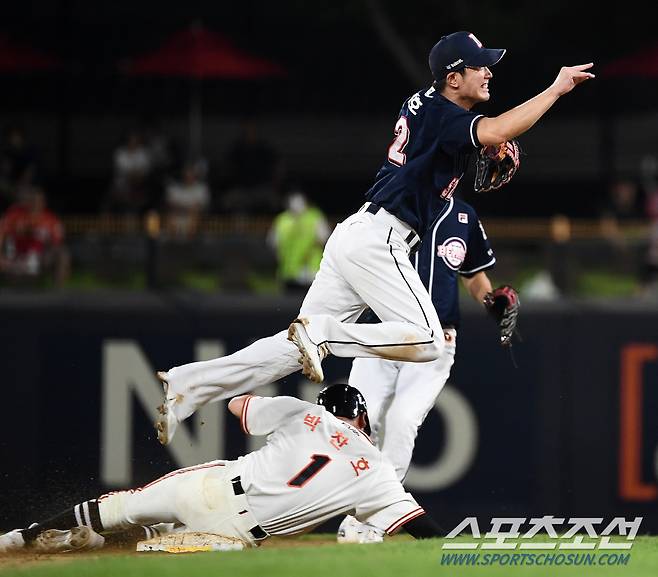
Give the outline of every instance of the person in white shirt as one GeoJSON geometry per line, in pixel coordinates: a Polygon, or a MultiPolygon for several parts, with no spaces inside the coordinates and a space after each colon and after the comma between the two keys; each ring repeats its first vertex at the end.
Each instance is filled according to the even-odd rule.
{"type": "Polygon", "coordinates": [[[191,238],[197,233],[200,217],[209,210],[211,195],[208,185],[200,176],[199,166],[193,162],[188,162],[182,170],[182,178],[178,180],[173,180],[166,185],[165,196],[167,223],[167,228],[173,236],[184,239],[191,238]]]}
{"type": "Polygon", "coordinates": [[[247,546],[256,546],[270,535],[293,535],[306,532],[336,516],[350,513],[367,526],[372,541],[379,541],[403,527],[416,538],[440,536],[441,531],[399,481],[392,465],[372,443],[366,403],[358,390],[344,383],[323,388],[316,404],[285,396],[269,398],[246,395],[232,398],[228,409],[240,419],[243,430],[250,435],[269,435],[265,446],[234,461],[218,460],[174,471],[140,488],[110,493],[74,506],[48,521],[0,536],[0,552],[13,550],[31,544],[42,550],[68,550],[102,546],[102,535],[162,523],[176,524],[180,531],[211,533],[240,540],[247,546]]]}
{"type": "Polygon", "coordinates": [[[114,151],[113,158],[113,178],[107,197],[104,202],[103,209],[108,212],[122,214],[136,214],[145,208],[149,200],[149,177],[151,169],[151,160],[149,152],[143,142],[141,135],[136,131],[131,131],[125,142],[114,151]]]}

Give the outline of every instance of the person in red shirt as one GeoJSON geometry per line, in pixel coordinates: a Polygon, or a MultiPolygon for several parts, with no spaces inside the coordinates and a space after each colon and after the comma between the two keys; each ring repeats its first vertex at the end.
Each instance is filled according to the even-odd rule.
{"type": "Polygon", "coordinates": [[[8,208],[0,220],[0,275],[15,281],[37,280],[52,274],[56,285],[61,286],[67,279],[70,267],[70,259],[64,243],[64,228],[61,221],[52,211],[48,210],[44,191],[38,187],[32,187],[22,192],[18,202],[8,208]]]}

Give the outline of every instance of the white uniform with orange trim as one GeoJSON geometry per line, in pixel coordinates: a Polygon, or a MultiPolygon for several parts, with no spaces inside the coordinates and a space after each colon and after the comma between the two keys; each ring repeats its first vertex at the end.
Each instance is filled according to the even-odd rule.
{"type": "Polygon", "coordinates": [[[251,510],[265,531],[272,534],[292,534],[307,530],[335,516],[353,510],[357,519],[390,533],[424,511],[400,483],[393,467],[383,456],[366,434],[331,414],[323,407],[291,397],[262,398],[251,396],[245,404],[242,417],[243,428],[251,435],[271,434],[265,447],[244,457],[243,484],[251,510]]]}
{"type": "Polygon", "coordinates": [[[424,511],[400,483],[393,467],[362,431],[337,418],[321,406],[290,397],[265,398],[252,396],[246,400],[241,417],[242,428],[250,435],[270,435],[264,447],[234,461],[215,461],[175,471],[139,489],[112,493],[99,498],[99,511],[103,527],[109,531],[164,522],[182,524],[186,530],[213,533],[239,538],[252,546],[267,535],[290,535],[307,531],[336,516],[351,513],[378,533],[392,533],[424,511]]]}

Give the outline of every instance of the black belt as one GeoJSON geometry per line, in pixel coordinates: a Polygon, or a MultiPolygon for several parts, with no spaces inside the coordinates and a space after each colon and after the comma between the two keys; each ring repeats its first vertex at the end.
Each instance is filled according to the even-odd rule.
{"type": "MultiPolygon", "coordinates": [[[[258,540],[266,538],[269,535],[258,525],[256,525],[250,529],[249,532],[254,538],[258,540]]],[[[233,487],[234,494],[237,496],[239,495],[246,494],[241,484],[240,475],[231,480],[233,487]]]]}
{"type": "Polygon", "coordinates": [[[376,204],[371,202],[366,209],[366,212],[368,212],[372,214],[376,214],[381,208],[380,206],[376,204]]]}
{"type": "MultiPolygon", "coordinates": [[[[415,231],[411,230],[408,234],[404,240],[412,251],[415,251],[420,245],[421,239],[415,231]]],[[[382,208],[382,207],[372,202],[371,201],[365,211],[372,214],[377,214],[382,208]]]]}

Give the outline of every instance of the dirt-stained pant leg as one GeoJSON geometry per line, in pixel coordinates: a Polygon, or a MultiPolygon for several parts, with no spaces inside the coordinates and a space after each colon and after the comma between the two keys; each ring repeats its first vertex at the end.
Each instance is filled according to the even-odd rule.
{"type": "Polygon", "coordinates": [[[355,358],[352,364],[348,380],[348,384],[358,389],[364,397],[367,405],[369,419],[372,431],[371,438],[376,445],[381,448],[379,444],[380,433],[383,433],[384,416],[395,394],[396,387],[401,361],[391,361],[383,359],[377,359],[355,358]]]}
{"type": "Polygon", "coordinates": [[[376,441],[377,445],[394,466],[399,479],[404,480],[410,465],[418,430],[435,403],[436,399],[448,380],[454,361],[456,349],[456,331],[448,328],[444,352],[439,359],[426,363],[393,362],[381,359],[355,359],[350,373],[349,384],[357,388],[362,392],[368,406],[371,424],[377,434],[376,441]]]}
{"type": "Polygon", "coordinates": [[[254,541],[248,530],[256,523],[250,513],[241,511],[244,507],[244,498],[240,499],[234,493],[231,478],[235,476],[238,463],[234,461],[214,461],[174,471],[138,489],[109,493],[98,498],[100,521],[107,532],[125,530],[133,526],[148,525],[159,523],[173,523],[185,525],[186,530],[212,533],[240,539],[250,544],[254,541]]]}
{"type": "MultiPolygon", "coordinates": [[[[287,329],[272,336],[261,339],[230,355],[206,361],[195,362],[171,368],[166,375],[172,394],[177,396],[177,401],[172,407],[178,420],[183,421],[205,404],[236,396],[276,381],[300,369],[298,348],[287,337],[287,329]]],[[[314,312],[343,320],[355,321],[366,306],[360,297],[340,275],[327,255],[336,237],[332,235],[327,244],[320,269],[304,302],[311,301],[314,312]]]]}
{"type": "Polygon", "coordinates": [[[364,304],[370,307],[383,322],[376,324],[355,324],[351,316],[344,320],[340,316],[323,314],[324,301],[335,296],[333,278],[317,278],[302,304],[300,315],[308,320],[307,332],[315,344],[325,344],[333,355],[347,357],[377,357],[397,360],[425,362],[438,358],[443,348],[443,335],[440,322],[428,293],[409,259],[407,245],[397,232],[377,221],[368,213],[357,213],[339,225],[334,233],[331,244],[327,245],[324,255],[328,270],[334,271],[334,276],[349,286],[356,299],[352,306],[362,308],[364,304]]]}
{"type": "MultiPolygon", "coordinates": [[[[355,357],[378,357],[424,362],[437,358],[444,346],[440,323],[429,296],[408,257],[407,246],[397,233],[373,221],[369,213],[358,213],[339,224],[326,245],[320,269],[302,304],[299,316],[309,319],[308,334],[317,344],[326,343],[330,352],[338,356],[355,357]],[[354,322],[366,306],[370,306],[383,322],[376,325],[358,324],[354,322]]],[[[205,404],[238,395],[275,381],[300,369],[298,348],[287,339],[287,330],[262,339],[228,356],[174,367],[165,373],[171,396],[178,397],[173,409],[178,421],[184,420],[205,404]]]]}
{"type": "Polygon", "coordinates": [[[195,362],[171,368],[165,375],[170,388],[170,395],[176,395],[177,401],[173,406],[174,413],[179,421],[186,419],[203,405],[239,395],[275,381],[299,370],[299,352],[296,346],[287,339],[288,331],[284,330],[272,336],[260,339],[233,354],[206,361],[195,362]]]}

